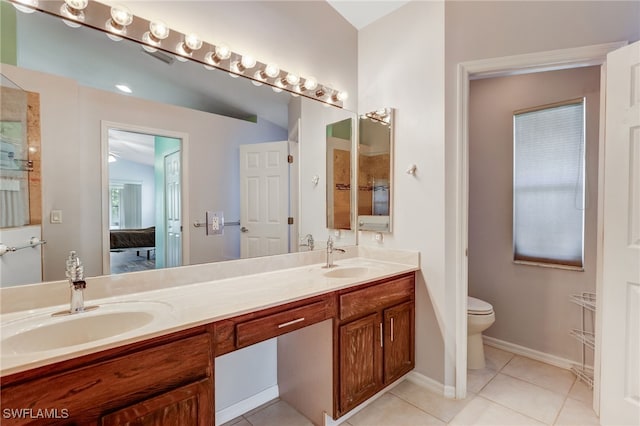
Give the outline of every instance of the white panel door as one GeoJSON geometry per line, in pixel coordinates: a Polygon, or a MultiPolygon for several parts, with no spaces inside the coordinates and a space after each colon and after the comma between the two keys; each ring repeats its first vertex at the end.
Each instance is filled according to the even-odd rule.
{"type": "Polygon", "coordinates": [[[166,246],[165,255],[165,267],[173,267],[182,265],[182,249],[181,206],[181,183],[180,150],[165,156],[165,211],[166,231],[165,242],[166,246]]]}
{"type": "Polygon", "coordinates": [[[241,225],[241,258],[288,253],[289,249],[289,227],[288,223],[289,209],[289,180],[288,141],[244,145],[240,145],[240,169],[241,203],[240,221],[241,225]]]}
{"type": "Polygon", "coordinates": [[[603,265],[601,304],[602,322],[600,396],[600,419],[602,425],[640,425],[640,41],[609,54],[607,58],[604,206],[603,265]]]}

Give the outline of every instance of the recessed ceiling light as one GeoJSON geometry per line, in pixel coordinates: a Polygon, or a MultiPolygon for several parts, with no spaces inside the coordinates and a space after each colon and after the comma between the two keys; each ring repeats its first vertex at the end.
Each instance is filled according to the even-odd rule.
{"type": "Polygon", "coordinates": [[[130,94],[132,93],[132,90],[127,85],[121,84],[117,84],[115,87],[119,90],[125,93],[130,94]]]}

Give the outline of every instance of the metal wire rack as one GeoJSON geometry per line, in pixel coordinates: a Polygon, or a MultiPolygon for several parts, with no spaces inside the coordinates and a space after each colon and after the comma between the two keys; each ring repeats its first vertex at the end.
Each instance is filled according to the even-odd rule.
{"type": "Polygon", "coordinates": [[[585,383],[592,389],[594,384],[593,368],[586,364],[587,349],[595,350],[595,334],[594,330],[596,303],[596,294],[589,292],[583,292],[579,294],[570,295],[570,301],[577,304],[581,307],[581,328],[574,328],[568,332],[581,343],[581,363],[572,365],[571,369],[577,377],[585,383]]]}

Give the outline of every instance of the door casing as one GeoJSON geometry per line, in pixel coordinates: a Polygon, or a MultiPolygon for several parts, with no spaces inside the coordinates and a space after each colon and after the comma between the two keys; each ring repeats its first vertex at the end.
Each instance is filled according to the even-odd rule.
{"type": "MultiPolygon", "coordinates": [[[[459,63],[457,71],[456,104],[456,146],[455,219],[455,299],[455,342],[445,341],[445,352],[455,352],[455,360],[453,368],[455,372],[455,387],[454,396],[458,399],[466,398],[467,378],[467,319],[468,267],[467,250],[468,246],[469,146],[469,80],[589,66],[605,64],[608,53],[626,45],[626,41],[618,42],[503,57],[485,59],[459,63]],[[446,346],[453,343],[456,348],[452,351],[448,350],[446,346]]],[[[602,288],[602,225],[603,197],[598,197],[597,275],[596,294],[602,288]]],[[[594,410],[599,414],[599,383],[600,343],[598,337],[602,319],[596,316],[596,334],[594,402],[594,410]]],[[[601,96],[600,119],[604,123],[605,87],[606,70],[603,65],[601,76],[601,96]]],[[[600,155],[598,187],[598,192],[602,194],[603,186],[602,171],[604,155],[600,155]]],[[[599,151],[603,154],[604,137],[603,126],[600,126],[599,151]]]]}
{"type": "MultiPolygon", "coordinates": [[[[110,274],[110,247],[109,224],[109,168],[108,164],[109,148],[109,138],[108,133],[109,129],[116,129],[125,131],[141,133],[177,139],[181,139],[181,185],[182,191],[181,214],[184,222],[189,216],[189,195],[188,184],[189,180],[187,163],[188,159],[188,134],[169,130],[152,128],[125,123],[121,123],[101,120],[101,168],[102,208],[102,272],[104,276],[110,274]]],[[[182,259],[184,266],[190,263],[189,251],[190,243],[190,228],[183,223],[182,238],[182,259]]]]}

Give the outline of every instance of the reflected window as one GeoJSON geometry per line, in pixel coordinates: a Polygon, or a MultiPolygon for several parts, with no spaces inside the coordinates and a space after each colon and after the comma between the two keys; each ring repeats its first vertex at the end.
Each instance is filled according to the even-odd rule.
{"type": "Polygon", "coordinates": [[[111,183],[109,188],[110,194],[110,229],[136,229],[141,227],[142,217],[142,185],[138,183],[127,183],[121,184],[115,183],[111,183]]]}

